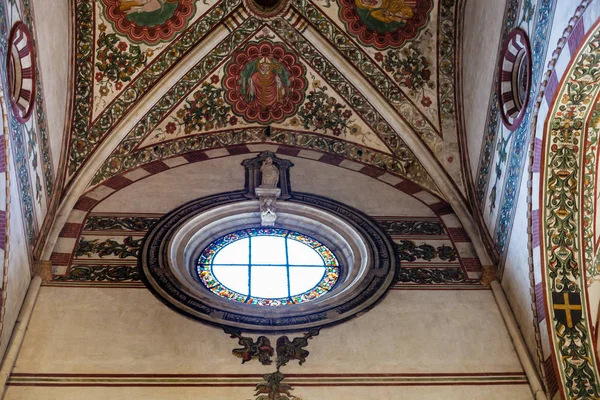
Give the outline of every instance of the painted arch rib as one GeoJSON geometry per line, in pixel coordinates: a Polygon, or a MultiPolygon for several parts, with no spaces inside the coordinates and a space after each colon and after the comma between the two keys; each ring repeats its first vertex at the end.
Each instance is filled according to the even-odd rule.
{"type": "Polygon", "coordinates": [[[542,276],[547,315],[546,319],[555,366],[558,373],[563,398],[576,399],[600,398],[600,380],[587,287],[584,257],[585,241],[585,216],[581,206],[586,195],[587,163],[596,158],[597,148],[586,139],[588,129],[597,127],[600,120],[600,107],[598,102],[600,93],[600,73],[597,62],[600,57],[600,25],[597,24],[573,58],[556,93],[546,122],[543,141],[540,186],[540,245],[542,276]]]}

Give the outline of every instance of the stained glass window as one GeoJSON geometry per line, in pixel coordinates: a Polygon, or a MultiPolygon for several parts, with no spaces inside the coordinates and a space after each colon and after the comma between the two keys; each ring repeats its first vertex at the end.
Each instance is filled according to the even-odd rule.
{"type": "Polygon", "coordinates": [[[260,306],[282,306],[302,303],[316,299],[332,289],[339,277],[339,266],[337,258],[326,246],[314,239],[298,232],[275,228],[254,228],[235,231],[216,240],[204,249],[198,260],[197,271],[202,283],[216,295],[235,301],[260,306]]]}

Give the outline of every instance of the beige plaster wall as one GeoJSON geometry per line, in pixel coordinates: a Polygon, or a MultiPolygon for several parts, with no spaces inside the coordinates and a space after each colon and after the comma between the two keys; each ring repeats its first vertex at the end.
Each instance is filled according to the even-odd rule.
{"type": "Polygon", "coordinates": [[[361,173],[340,167],[331,166],[315,161],[300,158],[288,157],[295,165],[290,171],[293,190],[300,192],[307,192],[328,197],[359,209],[369,215],[376,216],[436,216],[431,210],[418,200],[385,183],[361,173]]]}
{"type": "Polygon", "coordinates": [[[462,50],[463,113],[465,121],[466,137],[470,165],[473,179],[476,177],[487,115],[491,91],[496,71],[498,47],[500,40],[501,31],[506,0],[483,1],[479,0],[467,0],[465,5],[462,50]]]}
{"type": "Polygon", "coordinates": [[[35,49],[41,71],[42,84],[43,88],[51,151],[53,156],[53,168],[57,171],[63,139],[67,100],[67,96],[71,89],[69,82],[69,69],[70,25],[69,0],[32,0],[36,39],[36,45],[35,49]]]}
{"type": "Polygon", "coordinates": [[[17,178],[15,174],[15,168],[12,157],[10,157],[9,172],[10,170],[10,196],[9,227],[10,231],[8,245],[8,274],[6,278],[6,299],[4,313],[4,318],[0,342],[0,356],[4,356],[14,326],[31,278],[30,273],[30,262],[27,247],[17,182],[17,178]]]}
{"type": "MultiPolygon", "coordinates": [[[[165,213],[184,203],[203,196],[230,191],[244,189],[244,169],[241,164],[243,160],[253,157],[257,154],[245,154],[237,156],[226,157],[180,166],[140,180],[110,196],[93,209],[96,212],[165,213]]],[[[436,215],[420,201],[385,183],[361,173],[311,160],[287,156],[282,158],[291,160],[294,165],[290,170],[292,191],[312,193],[325,196],[345,203],[373,216],[406,216],[419,217],[436,215]]]]}
{"type": "Polygon", "coordinates": [[[503,277],[501,282],[510,305],[512,309],[528,349],[533,359],[538,360],[533,318],[530,274],[529,253],[527,245],[528,241],[527,206],[527,181],[525,177],[521,184],[511,236],[508,245],[503,277]]]}
{"type": "MultiPolygon", "coordinates": [[[[297,388],[291,393],[305,400],[325,399],[330,400],[363,400],[367,399],[430,400],[438,399],[451,400],[528,400],[532,398],[528,387],[523,385],[487,386],[434,387],[382,387],[368,388],[356,387],[328,387],[324,388],[306,387],[297,388]]],[[[36,399],[57,400],[96,400],[100,399],[121,400],[141,399],[148,400],[164,400],[168,399],[185,400],[217,400],[250,399],[252,392],[252,388],[114,388],[82,388],[78,387],[49,389],[44,387],[25,388],[21,387],[9,387],[5,400],[25,400],[36,399]]]]}
{"type": "MultiPolygon", "coordinates": [[[[106,288],[42,287],[14,373],[142,374],[262,374],[274,371],[273,366],[263,366],[254,360],[243,365],[230,353],[238,344],[220,329],[209,327],[181,316],[163,305],[145,289],[106,288]]],[[[336,327],[325,329],[307,345],[310,355],[302,367],[293,362],[283,368],[285,374],[334,373],[506,373],[522,371],[509,337],[490,291],[449,291],[392,291],[379,306],[358,318],[336,327]]],[[[294,394],[304,399],[436,399],[531,399],[528,386],[524,384],[512,386],[496,385],[418,387],[315,387],[296,387],[294,394]]],[[[46,388],[43,392],[33,387],[11,387],[5,399],[39,399],[41,392],[45,399],[192,399],[247,399],[252,397],[252,387],[220,389],[198,388],[149,389],[145,388],[46,388]]]]}

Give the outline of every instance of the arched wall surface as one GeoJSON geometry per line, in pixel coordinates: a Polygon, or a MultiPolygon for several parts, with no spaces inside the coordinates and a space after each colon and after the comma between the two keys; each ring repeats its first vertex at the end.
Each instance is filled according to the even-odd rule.
{"type": "Polygon", "coordinates": [[[7,348],[24,298],[30,281],[30,268],[31,262],[27,248],[26,234],[23,222],[23,212],[21,208],[21,200],[17,182],[16,167],[8,134],[8,124],[6,102],[5,104],[3,94],[0,90],[0,115],[2,127],[0,133],[0,187],[0,191],[5,197],[0,196],[3,202],[0,206],[0,264],[1,268],[0,313],[0,358],[2,358],[7,348]]]}
{"type": "Polygon", "coordinates": [[[560,42],[548,76],[546,95],[541,101],[532,148],[532,164],[530,169],[531,195],[529,201],[531,227],[530,242],[535,303],[534,323],[538,329],[545,376],[552,393],[558,391],[568,398],[587,398],[600,390],[593,334],[595,315],[591,314],[592,300],[588,295],[587,285],[595,273],[585,254],[589,233],[585,220],[590,218],[589,191],[595,184],[582,178],[596,175],[589,160],[595,159],[594,150],[589,141],[590,128],[595,125],[591,121],[599,85],[590,74],[585,55],[597,53],[598,30],[597,18],[600,13],[598,2],[593,2],[573,19],[573,26],[560,42]],[[570,327],[561,309],[565,293],[571,293],[570,303],[582,308],[582,320],[570,327]],[[579,352],[575,358],[585,357],[582,374],[572,373],[573,351],[579,352]],[[567,220],[566,231],[573,236],[573,242],[562,240],[564,232],[558,227],[567,220]],[[569,98],[567,90],[579,88],[582,94],[581,99],[569,98]],[[565,287],[555,274],[569,276],[570,286],[565,287]],[[568,201],[562,208],[554,199],[558,198],[568,201]],[[561,135],[567,125],[571,135],[561,135]],[[577,343],[570,348],[564,343],[577,343]],[[563,186],[568,180],[569,188],[563,186]]]}
{"type": "MultiPolygon", "coordinates": [[[[244,169],[240,162],[255,156],[259,153],[250,153],[241,155],[217,158],[198,163],[187,164],[148,177],[117,192],[101,202],[94,208],[92,212],[166,213],[188,201],[217,193],[244,189],[244,169]]],[[[313,193],[341,201],[370,215],[399,216],[436,217],[431,209],[415,198],[402,192],[386,183],[352,170],[326,164],[315,160],[292,157],[279,156],[291,160],[294,165],[290,170],[293,191],[313,193]]],[[[424,191],[420,195],[430,201],[439,202],[439,198],[424,191]]],[[[359,164],[355,164],[359,168],[363,167],[359,164]]]]}
{"type": "MultiPolygon", "coordinates": [[[[404,251],[417,251],[413,247],[427,242],[433,251],[430,255],[406,256],[417,262],[414,267],[431,267],[454,268],[463,277],[456,280],[441,278],[436,283],[477,283],[481,273],[481,265],[468,235],[447,203],[415,185],[390,175],[348,160],[337,159],[315,152],[265,144],[249,146],[255,152],[265,150],[276,151],[279,157],[290,160],[296,165],[291,168],[292,191],[304,191],[333,198],[365,212],[388,226],[388,233],[408,247],[404,251]],[[416,227],[408,228],[403,221],[420,221],[416,227]],[[443,249],[451,251],[447,255],[443,249]]],[[[232,155],[226,155],[224,150],[204,153],[200,158],[197,152],[187,157],[175,157],[160,163],[153,162],[135,170],[127,172],[91,189],[79,199],[62,229],[51,257],[55,275],[70,274],[72,265],[82,262],[86,251],[80,242],[84,235],[87,241],[97,239],[93,226],[88,228],[90,216],[133,216],[155,218],[188,201],[207,195],[244,189],[242,161],[257,154],[248,147],[243,151],[238,147],[232,155]]],[[[418,278],[423,284],[429,281],[418,278]]]]}
{"type": "Polygon", "coordinates": [[[475,0],[465,0],[462,35],[462,59],[463,105],[465,112],[465,126],[464,139],[468,151],[470,168],[472,175],[469,179],[476,180],[480,152],[486,124],[487,110],[490,94],[489,90],[482,90],[482,88],[490,88],[495,91],[495,73],[497,66],[497,56],[499,48],[491,44],[501,42],[503,19],[497,16],[504,15],[507,4],[506,0],[490,2],[483,2],[475,0]]]}
{"type": "Polygon", "coordinates": [[[69,0],[57,0],[49,2],[44,0],[32,0],[32,8],[34,12],[34,21],[36,28],[36,49],[40,67],[40,73],[44,87],[45,104],[47,115],[48,132],[50,148],[53,155],[53,167],[55,171],[59,170],[59,162],[65,135],[68,131],[65,126],[67,102],[71,84],[70,69],[72,62],[69,49],[71,45],[70,35],[71,25],[67,21],[71,21],[69,0]]]}

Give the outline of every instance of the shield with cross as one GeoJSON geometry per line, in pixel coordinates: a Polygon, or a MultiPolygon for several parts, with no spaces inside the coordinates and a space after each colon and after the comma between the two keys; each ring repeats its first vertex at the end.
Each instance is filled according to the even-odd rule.
{"type": "Polygon", "coordinates": [[[561,293],[552,293],[554,314],[557,321],[569,328],[573,328],[576,324],[580,322],[582,318],[582,314],[581,297],[579,293],[571,292],[563,292],[561,293]]]}

